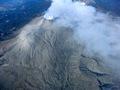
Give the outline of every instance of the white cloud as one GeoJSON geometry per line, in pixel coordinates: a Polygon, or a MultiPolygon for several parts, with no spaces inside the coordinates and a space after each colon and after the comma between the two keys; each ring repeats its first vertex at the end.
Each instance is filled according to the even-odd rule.
{"type": "Polygon", "coordinates": [[[45,15],[54,17],[55,18],[59,18],[55,21],[60,25],[63,25],[68,27],[72,27],[75,31],[76,29],[75,37],[79,37],[76,39],[79,41],[83,41],[86,47],[87,52],[89,51],[90,56],[91,55],[98,54],[104,58],[105,62],[110,64],[108,65],[111,65],[115,68],[120,69],[120,24],[119,22],[120,20],[114,20],[108,15],[104,13],[97,11],[96,8],[87,5],[82,2],[73,2],[70,0],[53,0],[53,2],[51,6],[48,10],[45,15]]]}

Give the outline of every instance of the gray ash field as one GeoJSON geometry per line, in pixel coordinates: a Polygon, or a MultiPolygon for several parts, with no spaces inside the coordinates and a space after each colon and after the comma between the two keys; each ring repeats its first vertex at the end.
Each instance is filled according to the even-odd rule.
{"type": "Polygon", "coordinates": [[[51,1],[47,0],[31,0],[24,2],[21,0],[16,0],[16,4],[14,0],[9,1],[9,0],[4,1],[2,0],[0,2],[0,36],[0,90],[120,90],[120,77],[119,79],[120,73],[119,71],[120,67],[120,37],[119,8],[113,7],[107,9],[108,6],[112,4],[114,7],[116,1],[118,6],[119,1],[115,0],[115,1],[110,0],[105,2],[101,0],[73,0],[75,1],[67,0],[55,0],[51,1]],[[23,9],[27,11],[25,15],[23,13],[19,8],[23,6],[25,7],[29,7],[33,5],[30,9],[26,8],[23,9]],[[6,23],[3,22],[8,19],[3,16],[7,14],[10,21],[6,23]],[[15,30],[10,30],[15,26],[15,30]],[[12,11],[7,9],[8,6],[12,11]],[[15,19],[13,17],[14,15],[17,16],[15,19]],[[20,21],[17,24],[16,20],[20,21]],[[115,12],[113,8],[117,10],[115,12]],[[12,9],[16,7],[16,9],[12,9]]]}

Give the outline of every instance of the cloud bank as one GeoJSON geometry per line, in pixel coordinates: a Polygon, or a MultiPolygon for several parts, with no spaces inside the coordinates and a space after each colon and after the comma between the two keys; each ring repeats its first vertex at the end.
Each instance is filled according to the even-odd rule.
{"type": "Polygon", "coordinates": [[[99,11],[95,8],[91,6],[86,5],[85,3],[80,1],[72,2],[72,0],[53,0],[52,4],[44,16],[44,18],[49,19],[50,17],[55,18],[56,18],[55,22],[60,25],[73,28],[75,31],[75,37],[78,42],[83,43],[86,49],[85,48],[85,52],[87,52],[89,56],[93,56],[96,55],[100,56],[105,63],[115,69],[119,70],[120,68],[120,21],[118,18],[114,19],[111,18],[114,18],[106,13],[103,13],[99,11]]]}

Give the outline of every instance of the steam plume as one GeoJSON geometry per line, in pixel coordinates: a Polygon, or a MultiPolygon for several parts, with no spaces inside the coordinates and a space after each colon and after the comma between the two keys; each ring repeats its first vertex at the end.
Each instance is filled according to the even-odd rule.
{"type": "Polygon", "coordinates": [[[120,68],[120,64],[119,66],[120,60],[120,26],[119,19],[112,19],[112,16],[111,16],[106,13],[101,12],[99,11],[95,8],[93,6],[87,5],[83,2],[80,1],[72,2],[72,0],[53,0],[51,7],[49,8],[44,17],[52,17],[57,18],[55,22],[60,25],[73,28],[75,31],[75,37],[77,41],[85,43],[84,44],[86,49],[85,49],[89,56],[93,56],[97,55],[103,58],[104,62],[108,63],[106,64],[108,65],[119,70],[120,68]]]}

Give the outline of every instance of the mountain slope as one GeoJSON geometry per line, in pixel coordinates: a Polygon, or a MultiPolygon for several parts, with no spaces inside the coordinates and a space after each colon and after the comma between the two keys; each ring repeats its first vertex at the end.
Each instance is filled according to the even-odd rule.
{"type": "MultiPolygon", "coordinates": [[[[36,19],[31,22],[26,26],[21,29],[21,32],[17,37],[10,41],[5,43],[7,48],[7,51],[3,53],[0,58],[0,78],[1,76],[0,85],[0,89],[3,90],[108,90],[114,87],[110,72],[111,71],[105,68],[108,68],[104,66],[102,62],[98,61],[100,59],[87,57],[83,52],[84,50],[84,46],[83,46],[75,40],[73,36],[74,32],[74,30],[70,28],[59,26],[52,22],[53,21],[47,21],[41,17],[36,19]]],[[[1,49],[3,48],[2,46],[1,49]]]]}

